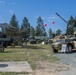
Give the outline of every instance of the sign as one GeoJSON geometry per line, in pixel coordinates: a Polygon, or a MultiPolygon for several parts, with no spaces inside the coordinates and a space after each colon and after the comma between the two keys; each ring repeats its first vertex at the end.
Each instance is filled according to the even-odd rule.
{"type": "Polygon", "coordinates": [[[62,44],[61,51],[62,52],[66,52],[67,48],[67,45],[66,44],[62,44]]]}

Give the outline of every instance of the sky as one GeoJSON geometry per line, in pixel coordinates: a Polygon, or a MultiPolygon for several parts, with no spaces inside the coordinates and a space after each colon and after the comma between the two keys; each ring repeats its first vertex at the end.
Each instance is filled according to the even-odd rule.
{"type": "Polygon", "coordinates": [[[17,19],[19,23],[20,26],[22,23],[23,18],[26,17],[28,20],[31,26],[33,26],[35,29],[37,25],[37,19],[40,15],[42,19],[44,24],[47,24],[47,26],[45,26],[46,31],[48,32],[50,28],[51,28],[54,33],[59,29],[63,32],[61,33],[65,33],[66,31],[67,24],[59,17],[55,14],[57,12],[59,14],[67,21],[69,20],[71,15],[75,18],[76,16],[76,0],[0,0],[0,23],[4,23],[5,22],[9,23],[13,14],[15,14],[17,19]],[[52,22],[53,21],[56,23],[52,24],[52,22]]]}

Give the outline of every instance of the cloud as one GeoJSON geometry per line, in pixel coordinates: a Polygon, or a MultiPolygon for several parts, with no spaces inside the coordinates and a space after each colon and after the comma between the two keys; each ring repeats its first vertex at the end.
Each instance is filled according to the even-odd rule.
{"type": "Polygon", "coordinates": [[[11,14],[14,14],[13,10],[9,10],[10,15],[11,14]]]}
{"type": "Polygon", "coordinates": [[[6,2],[0,0],[0,5],[2,5],[6,2]]]}
{"type": "Polygon", "coordinates": [[[16,5],[16,2],[12,2],[10,3],[8,4],[10,5],[16,5]]]}
{"type": "Polygon", "coordinates": [[[51,19],[57,19],[59,18],[55,15],[51,15],[51,19]]]}
{"type": "Polygon", "coordinates": [[[42,16],[40,14],[36,14],[35,18],[37,19],[40,15],[41,17],[44,22],[51,23],[53,21],[57,20],[58,18],[59,17],[55,15],[55,14],[42,16]]]}
{"type": "Polygon", "coordinates": [[[43,20],[49,22],[53,21],[54,20],[58,19],[59,18],[55,15],[49,15],[51,16],[42,17],[43,20]]]}

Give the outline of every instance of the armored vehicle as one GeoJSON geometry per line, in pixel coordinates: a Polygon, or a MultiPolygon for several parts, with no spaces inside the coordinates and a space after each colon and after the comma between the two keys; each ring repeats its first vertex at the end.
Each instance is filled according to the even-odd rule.
{"type": "Polygon", "coordinates": [[[66,39],[59,39],[54,43],[51,44],[53,49],[53,51],[54,53],[61,52],[62,46],[63,45],[65,44],[66,46],[66,52],[72,52],[73,49],[76,49],[76,38],[68,38],[66,39]]]}

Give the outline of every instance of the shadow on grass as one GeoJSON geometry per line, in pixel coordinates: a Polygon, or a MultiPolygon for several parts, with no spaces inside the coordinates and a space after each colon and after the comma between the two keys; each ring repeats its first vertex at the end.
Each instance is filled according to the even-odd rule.
{"type": "Polygon", "coordinates": [[[32,44],[34,45],[28,45],[24,47],[19,47],[11,48],[11,47],[4,49],[6,50],[2,53],[15,53],[20,52],[24,52],[25,48],[26,50],[31,49],[37,50],[42,49],[46,49],[41,46],[36,45],[32,44]],[[18,51],[18,49],[19,49],[19,50],[18,51]]]}
{"type": "Polygon", "coordinates": [[[54,54],[69,54],[76,53],[76,50],[72,50],[71,52],[59,52],[54,54]]]}
{"type": "Polygon", "coordinates": [[[7,64],[0,64],[0,68],[7,67],[9,65],[7,64]]]}
{"type": "Polygon", "coordinates": [[[34,45],[28,45],[24,47],[20,46],[18,47],[19,46],[13,47],[8,47],[8,49],[45,49],[37,45],[33,44],[34,45]]]}
{"type": "Polygon", "coordinates": [[[37,46],[31,45],[33,46],[27,46],[24,48],[31,49],[45,49],[39,46],[37,46]]]}

